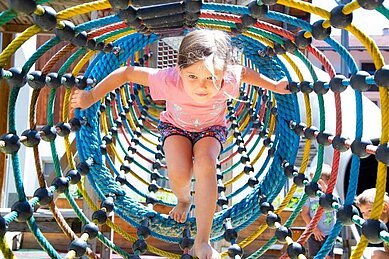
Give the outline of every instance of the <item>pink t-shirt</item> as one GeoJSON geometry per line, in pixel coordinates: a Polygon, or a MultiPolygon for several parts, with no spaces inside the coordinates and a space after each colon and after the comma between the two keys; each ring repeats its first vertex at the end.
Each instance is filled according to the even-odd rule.
{"type": "Polygon", "coordinates": [[[222,87],[218,94],[206,103],[202,104],[195,103],[191,98],[184,90],[182,81],[179,75],[179,68],[174,67],[158,70],[156,73],[148,75],[150,94],[153,100],[166,100],[166,111],[161,112],[160,117],[160,121],[170,123],[179,128],[192,132],[199,132],[208,127],[217,125],[226,126],[226,101],[231,97],[237,97],[239,90],[239,83],[241,78],[242,66],[230,66],[228,70],[224,74],[222,87]]]}

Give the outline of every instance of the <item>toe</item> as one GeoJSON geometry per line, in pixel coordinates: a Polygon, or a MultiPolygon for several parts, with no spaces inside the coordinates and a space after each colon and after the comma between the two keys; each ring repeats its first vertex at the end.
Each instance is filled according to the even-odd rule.
{"type": "Polygon", "coordinates": [[[180,222],[183,223],[185,223],[186,219],[186,214],[184,213],[182,213],[180,218],[180,222]]]}
{"type": "Polygon", "coordinates": [[[169,212],[169,217],[175,221],[177,221],[177,218],[176,213],[175,213],[172,211],[169,212]]]}

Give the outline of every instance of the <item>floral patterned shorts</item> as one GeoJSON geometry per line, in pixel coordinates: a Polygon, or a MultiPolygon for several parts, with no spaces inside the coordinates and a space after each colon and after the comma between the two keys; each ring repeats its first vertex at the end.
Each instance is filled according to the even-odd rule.
{"type": "Polygon", "coordinates": [[[228,130],[227,132],[227,127],[221,126],[219,125],[211,126],[207,128],[200,132],[190,132],[177,127],[169,123],[160,122],[158,126],[161,136],[160,142],[161,140],[163,146],[165,139],[170,136],[175,135],[180,135],[188,138],[192,143],[193,146],[196,142],[205,137],[213,137],[217,139],[220,143],[222,152],[223,148],[222,144],[226,141],[228,130]]]}

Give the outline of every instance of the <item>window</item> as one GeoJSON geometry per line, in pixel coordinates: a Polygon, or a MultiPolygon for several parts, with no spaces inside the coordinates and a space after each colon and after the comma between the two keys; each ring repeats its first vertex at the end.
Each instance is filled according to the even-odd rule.
{"type": "Polygon", "coordinates": [[[361,70],[365,71],[372,75],[374,74],[376,70],[374,64],[375,63],[369,62],[362,62],[361,65],[361,70]]]}
{"type": "Polygon", "coordinates": [[[52,161],[43,161],[42,167],[44,176],[46,180],[52,173],[54,173],[55,169],[54,164],[52,161]]]}
{"type": "MultiPolygon", "coordinates": [[[[374,64],[375,63],[369,62],[362,62],[361,65],[361,70],[368,72],[370,75],[374,75],[374,74],[376,70],[374,64]]],[[[378,87],[375,85],[374,85],[367,91],[378,91],[378,87]]]]}

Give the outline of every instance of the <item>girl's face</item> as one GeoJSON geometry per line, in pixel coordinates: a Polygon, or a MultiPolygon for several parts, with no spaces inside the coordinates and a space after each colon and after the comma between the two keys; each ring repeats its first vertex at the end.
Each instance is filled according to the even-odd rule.
{"type": "MultiPolygon", "coordinates": [[[[322,192],[326,192],[327,191],[328,183],[328,179],[325,179],[326,176],[321,176],[319,180],[316,182],[320,185],[322,192]]],[[[314,174],[310,174],[311,178],[312,180],[314,175],[314,174]]]]}
{"type": "MultiPolygon", "coordinates": [[[[363,218],[364,219],[366,220],[370,218],[373,207],[373,203],[367,203],[365,204],[361,204],[358,206],[363,218]]],[[[382,213],[380,217],[380,218],[385,224],[389,221],[388,210],[389,209],[388,205],[384,200],[384,205],[382,213]]]]}
{"type": "Polygon", "coordinates": [[[224,72],[221,70],[215,70],[213,75],[208,69],[203,61],[199,61],[188,67],[181,69],[180,74],[185,92],[197,103],[205,103],[215,96],[219,92],[221,88],[222,80],[224,72]]]}
{"type": "Polygon", "coordinates": [[[369,203],[365,204],[360,204],[359,207],[360,211],[362,215],[362,216],[365,220],[370,218],[370,215],[372,210],[373,204],[369,203]]]}

